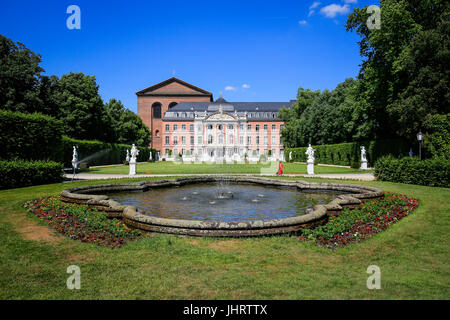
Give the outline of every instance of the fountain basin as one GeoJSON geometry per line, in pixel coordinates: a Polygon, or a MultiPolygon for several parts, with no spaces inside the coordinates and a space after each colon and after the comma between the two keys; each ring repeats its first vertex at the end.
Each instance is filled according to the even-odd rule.
{"type": "MultiPolygon", "coordinates": [[[[304,228],[310,228],[325,223],[329,216],[337,214],[344,208],[354,208],[359,206],[362,201],[384,197],[384,192],[378,188],[348,184],[318,183],[313,183],[302,181],[293,181],[267,178],[218,176],[205,176],[167,180],[145,181],[134,183],[122,183],[97,185],[78,187],[65,190],[60,194],[64,202],[85,204],[106,212],[109,217],[121,218],[128,226],[151,232],[156,232],[198,236],[243,237],[294,233],[304,228]],[[327,203],[317,204],[305,210],[304,214],[281,218],[236,221],[204,220],[192,220],[165,218],[146,214],[134,206],[124,205],[104,194],[114,192],[145,191],[159,188],[176,187],[193,184],[217,183],[224,182],[238,185],[247,184],[278,188],[289,188],[293,190],[318,191],[332,191],[338,196],[327,203]]],[[[258,199],[263,201],[264,195],[258,199]]]]}

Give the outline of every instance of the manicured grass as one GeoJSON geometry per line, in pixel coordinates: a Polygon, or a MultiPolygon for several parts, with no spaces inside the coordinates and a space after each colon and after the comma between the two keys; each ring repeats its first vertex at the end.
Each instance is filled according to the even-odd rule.
{"type": "MultiPolygon", "coordinates": [[[[276,162],[265,164],[257,163],[259,164],[213,164],[209,163],[195,164],[167,162],[158,162],[154,163],[141,163],[137,165],[137,174],[181,174],[194,173],[203,174],[226,173],[249,173],[253,174],[266,173],[276,173],[278,170],[278,163],[276,162]]],[[[315,165],[315,174],[342,173],[351,173],[368,172],[370,171],[355,169],[338,167],[334,167],[315,165]]],[[[129,167],[126,165],[114,166],[91,168],[88,173],[111,174],[129,174],[129,167]]],[[[288,174],[307,174],[306,164],[294,163],[283,163],[283,173],[288,174]]]]}
{"type": "MultiPolygon", "coordinates": [[[[53,195],[68,187],[99,183],[99,180],[42,186],[0,191],[0,299],[215,299],[449,299],[450,277],[449,232],[450,222],[449,189],[391,183],[346,181],[350,183],[372,185],[391,192],[401,193],[419,199],[419,207],[411,214],[381,233],[368,240],[332,251],[309,243],[299,242],[296,237],[287,236],[240,239],[214,239],[155,234],[146,236],[119,249],[112,249],[74,241],[49,231],[46,224],[21,208],[24,201],[34,198],[53,195]],[[66,268],[70,265],[78,265],[81,269],[81,290],[67,290],[66,285],[67,275],[66,268]],[[367,268],[371,265],[378,265],[381,269],[381,290],[370,290],[366,288],[367,268]]],[[[310,179],[324,182],[333,180],[310,179]]]]}

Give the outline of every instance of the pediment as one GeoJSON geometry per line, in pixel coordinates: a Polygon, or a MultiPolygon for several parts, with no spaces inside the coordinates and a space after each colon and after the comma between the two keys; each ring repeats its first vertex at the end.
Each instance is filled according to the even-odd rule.
{"type": "Polygon", "coordinates": [[[196,96],[210,96],[212,99],[212,93],[195,86],[179,79],[174,77],[147,88],[137,92],[136,95],[145,95],[168,96],[177,96],[181,95],[196,96]]]}
{"type": "Polygon", "coordinates": [[[205,120],[210,121],[232,121],[237,120],[232,115],[225,113],[221,113],[217,112],[219,113],[215,113],[206,118],[205,120]]]}

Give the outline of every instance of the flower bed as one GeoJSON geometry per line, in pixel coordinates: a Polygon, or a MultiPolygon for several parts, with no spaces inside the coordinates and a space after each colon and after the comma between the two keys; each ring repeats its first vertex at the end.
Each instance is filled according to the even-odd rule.
{"type": "Polygon", "coordinates": [[[60,196],[40,199],[26,202],[23,206],[31,213],[43,220],[47,221],[48,224],[59,232],[72,239],[105,246],[112,248],[118,248],[130,241],[134,240],[141,235],[140,231],[128,228],[121,220],[107,218],[106,212],[100,212],[85,205],[66,204],[61,201],[60,196]]]}
{"type": "Polygon", "coordinates": [[[330,217],[327,223],[314,229],[308,229],[302,230],[302,235],[298,237],[300,241],[309,241],[321,246],[332,249],[342,247],[348,244],[358,242],[371,237],[371,236],[384,230],[390,226],[411,213],[418,206],[418,200],[414,198],[409,198],[405,195],[392,193],[386,193],[384,199],[380,200],[369,201],[362,204],[360,208],[352,210],[346,209],[342,211],[339,215],[330,217]]]}

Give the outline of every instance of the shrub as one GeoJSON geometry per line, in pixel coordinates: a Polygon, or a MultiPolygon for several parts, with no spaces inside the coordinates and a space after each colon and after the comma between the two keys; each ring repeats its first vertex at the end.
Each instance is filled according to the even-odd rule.
{"type": "Polygon", "coordinates": [[[62,181],[63,177],[62,164],[51,161],[45,161],[41,160],[35,161],[16,160],[12,161],[0,161],[0,189],[5,189],[22,187],[34,185],[53,183],[62,181]]]}
{"type": "MultiPolygon", "coordinates": [[[[123,163],[126,157],[126,151],[131,149],[131,145],[107,143],[93,140],[79,140],[70,138],[66,136],[63,136],[63,152],[64,166],[68,167],[72,166],[71,162],[73,153],[73,147],[74,145],[78,147],[78,157],[79,161],[87,162],[91,166],[99,165],[118,164],[123,163]]],[[[144,162],[148,161],[151,149],[154,157],[156,150],[145,147],[136,147],[140,150],[137,159],[138,162],[144,162]]]]}
{"type": "MultiPolygon", "coordinates": [[[[375,141],[345,143],[330,145],[326,145],[312,146],[315,150],[315,163],[327,164],[344,165],[359,168],[360,164],[361,146],[365,146],[366,150],[366,154],[369,166],[373,166],[376,160],[382,156],[391,155],[396,156],[407,155],[409,150],[408,145],[404,140],[373,140],[375,141]]],[[[307,158],[306,151],[307,147],[300,147],[298,148],[290,148],[285,151],[286,159],[289,159],[289,153],[292,152],[292,161],[301,162],[306,162],[307,158]]]]}
{"type": "Polygon", "coordinates": [[[445,187],[449,187],[450,183],[450,160],[438,158],[434,159],[420,160],[417,158],[408,158],[396,159],[392,157],[383,157],[378,160],[375,165],[375,175],[379,180],[404,183],[409,184],[414,184],[428,186],[445,187]]]}
{"type": "Polygon", "coordinates": [[[52,117],[35,113],[36,114],[26,114],[12,111],[0,110],[0,160],[22,159],[29,160],[47,160],[62,161],[61,146],[61,139],[62,129],[60,121],[52,117]]]}

